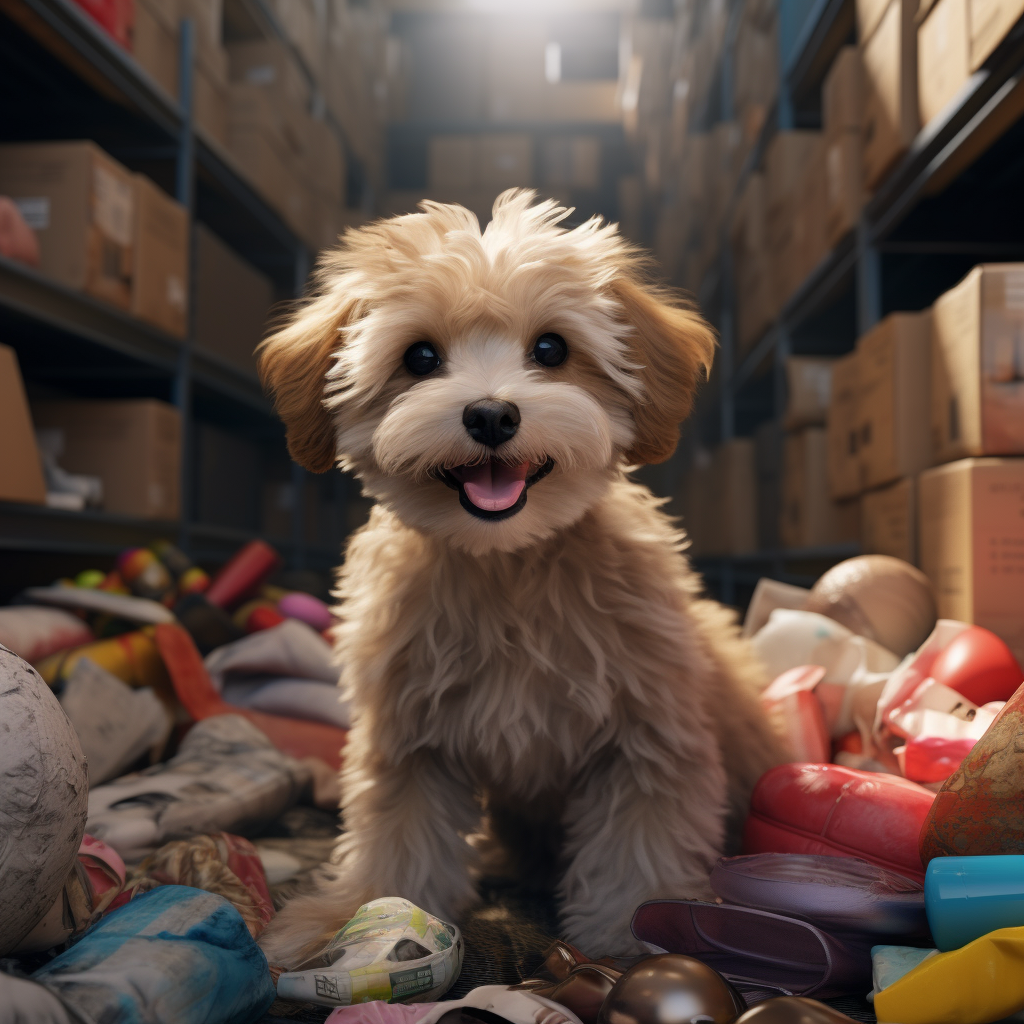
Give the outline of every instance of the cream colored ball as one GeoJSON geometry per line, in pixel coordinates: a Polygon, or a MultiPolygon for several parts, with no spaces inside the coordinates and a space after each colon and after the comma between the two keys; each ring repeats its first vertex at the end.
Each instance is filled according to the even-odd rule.
{"type": "Polygon", "coordinates": [[[937,617],[936,603],[931,583],[923,573],[908,563],[893,557],[881,555],[863,555],[843,561],[822,575],[813,588],[804,609],[828,616],[857,634],[875,641],[901,658],[919,647],[934,627],[937,617]]]}

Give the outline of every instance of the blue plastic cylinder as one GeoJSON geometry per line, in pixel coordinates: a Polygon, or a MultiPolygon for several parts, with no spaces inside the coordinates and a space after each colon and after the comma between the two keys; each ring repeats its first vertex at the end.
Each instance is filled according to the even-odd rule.
{"type": "Polygon", "coordinates": [[[925,906],[931,932],[940,952],[957,949],[994,930],[1007,927],[1024,926],[1024,855],[999,855],[995,856],[946,857],[935,858],[928,865],[925,880],[925,906]]]}

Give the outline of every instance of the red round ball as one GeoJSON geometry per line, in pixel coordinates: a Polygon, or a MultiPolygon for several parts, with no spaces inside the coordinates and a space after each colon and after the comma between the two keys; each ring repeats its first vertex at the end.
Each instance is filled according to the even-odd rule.
{"type": "Polygon", "coordinates": [[[971,626],[955,638],[937,657],[930,673],[936,681],[956,691],[973,703],[980,706],[991,701],[1007,701],[1024,681],[1024,673],[1007,645],[995,633],[978,626],[971,626]]]}

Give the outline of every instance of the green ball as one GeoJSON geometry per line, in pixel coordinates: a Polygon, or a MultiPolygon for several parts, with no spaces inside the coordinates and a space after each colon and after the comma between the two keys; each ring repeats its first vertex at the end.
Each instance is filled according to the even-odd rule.
{"type": "Polygon", "coordinates": [[[96,569],[86,569],[77,574],[74,580],[76,586],[81,588],[92,589],[98,588],[106,578],[107,574],[100,570],[96,569]]]}

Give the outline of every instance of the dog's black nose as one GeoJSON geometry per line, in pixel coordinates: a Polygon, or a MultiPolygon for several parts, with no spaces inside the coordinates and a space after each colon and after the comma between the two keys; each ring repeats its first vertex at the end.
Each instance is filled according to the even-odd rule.
{"type": "Polygon", "coordinates": [[[463,411],[463,423],[470,436],[476,441],[493,448],[511,439],[516,433],[521,419],[518,407],[509,401],[484,400],[468,404],[463,411]]]}

